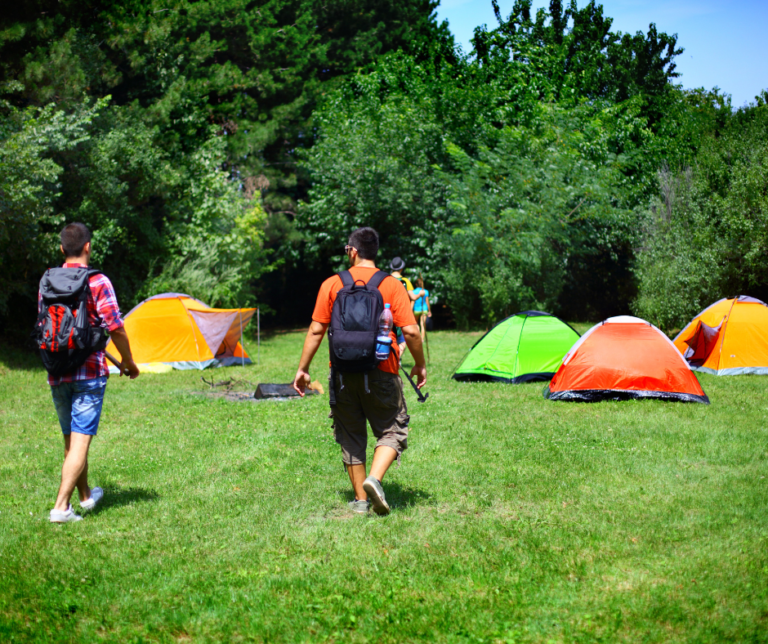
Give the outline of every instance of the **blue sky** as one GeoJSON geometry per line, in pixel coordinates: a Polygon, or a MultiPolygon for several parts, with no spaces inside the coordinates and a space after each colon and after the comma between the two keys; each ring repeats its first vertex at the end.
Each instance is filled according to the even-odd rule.
{"type": "MultiPolygon", "coordinates": [[[[633,33],[639,30],[647,33],[649,23],[655,22],[659,31],[678,34],[678,46],[685,47],[685,52],[677,58],[677,71],[683,75],[677,79],[685,88],[703,87],[710,89],[716,86],[732,96],[733,107],[739,107],[754,100],[754,96],[764,89],[768,89],[768,0],[603,0],[604,13],[614,19],[612,30],[633,33]]],[[[439,21],[447,19],[457,42],[468,52],[471,48],[469,42],[475,26],[486,23],[491,29],[497,25],[490,0],[442,0],[437,12],[439,21]]],[[[514,0],[499,0],[502,15],[506,18],[514,4],[514,0]]],[[[549,6],[548,0],[534,0],[534,8],[549,6]]],[[[588,0],[578,0],[578,7],[584,6],[588,0]]]]}

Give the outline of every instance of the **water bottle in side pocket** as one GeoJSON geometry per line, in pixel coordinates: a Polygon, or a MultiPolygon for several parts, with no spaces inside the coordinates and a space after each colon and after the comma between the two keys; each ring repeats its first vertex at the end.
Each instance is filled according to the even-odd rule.
{"type": "Polygon", "coordinates": [[[390,335],[393,325],[393,318],[389,303],[385,303],[383,312],[380,317],[377,337],[376,342],[376,358],[381,361],[385,360],[389,357],[392,341],[390,335]]]}

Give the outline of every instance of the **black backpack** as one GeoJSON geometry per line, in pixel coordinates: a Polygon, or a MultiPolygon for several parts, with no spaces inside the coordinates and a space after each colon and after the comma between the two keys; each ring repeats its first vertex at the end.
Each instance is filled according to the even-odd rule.
{"type": "Polygon", "coordinates": [[[376,358],[376,338],[378,334],[379,319],[384,309],[384,302],[378,287],[388,275],[385,271],[377,271],[366,284],[361,280],[355,281],[348,270],[339,273],[343,286],[338,292],[332,308],[331,321],[328,331],[331,364],[333,369],[342,373],[349,372],[356,373],[369,372],[376,368],[381,361],[376,358]]]}
{"type": "Polygon", "coordinates": [[[41,308],[33,333],[33,337],[46,369],[51,376],[58,377],[78,369],[92,353],[102,350],[106,347],[109,339],[105,329],[100,326],[89,325],[86,303],[90,293],[89,278],[102,272],[82,267],[80,268],[55,268],[47,270],[40,282],[41,308]]]}

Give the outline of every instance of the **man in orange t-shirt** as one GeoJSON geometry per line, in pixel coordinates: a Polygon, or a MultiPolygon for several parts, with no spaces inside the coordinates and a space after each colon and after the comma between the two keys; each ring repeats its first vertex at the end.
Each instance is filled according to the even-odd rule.
{"type": "MultiPolygon", "coordinates": [[[[386,471],[407,447],[408,424],[409,420],[400,377],[398,352],[392,351],[387,360],[380,363],[376,369],[367,373],[339,373],[335,375],[336,403],[331,409],[335,438],[342,448],[342,457],[355,493],[355,500],[348,505],[354,512],[367,513],[371,503],[376,514],[385,515],[390,512],[381,483],[386,471]],[[366,478],[366,458],[367,436],[366,419],[377,441],[370,473],[366,478]]],[[[415,363],[411,373],[420,389],[426,382],[426,367],[419,328],[413,315],[410,298],[398,280],[387,275],[378,287],[384,302],[389,303],[395,326],[401,328],[415,363]]],[[[308,370],[331,321],[331,312],[338,292],[343,286],[341,278],[336,275],[324,281],[320,289],[293,386],[301,396],[311,381],[308,370]]],[[[371,228],[362,228],[353,232],[345,249],[351,266],[349,270],[353,279],[367,282],[378,270],[375,265],[379,243],[378,234],[371,228]]],[[[395,333],[390,331],[393,346],[397,346],[395,333]]]]}

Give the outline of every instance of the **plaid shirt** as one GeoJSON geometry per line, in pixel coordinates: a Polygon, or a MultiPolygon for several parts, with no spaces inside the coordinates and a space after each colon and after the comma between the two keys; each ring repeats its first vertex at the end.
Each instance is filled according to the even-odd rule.
{"type": "MultiPolygon", "coordinates": [[[[86,302],[89,323],[93,326],[99,325],[107,328],[110,332],[123,326],[116,295],[110,280],[104,274],[90,277],[89,282],[91,293],[86,302]]],[[[48,385],[57,386],[62,383],[94,379],[109,374],[104,351],[98,351],[90,355],[83,364],[75,371],[57,378],[48,375],[48,385]]],[[[77,268],[85,265],[79,263],[64,263],[63,268],[77,268]]],[[[42,295],[38,293],[39,310],[42,311],[42,295]]]]}

